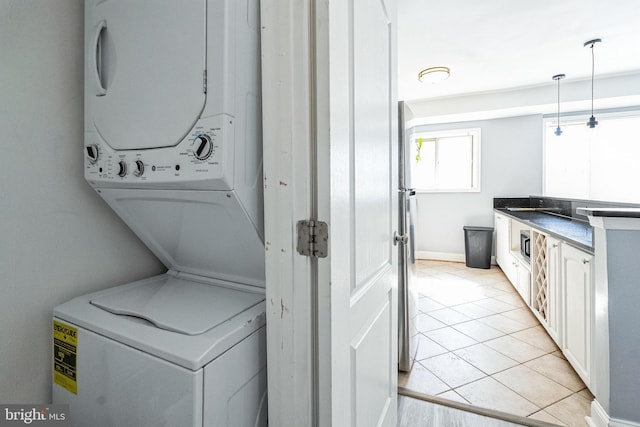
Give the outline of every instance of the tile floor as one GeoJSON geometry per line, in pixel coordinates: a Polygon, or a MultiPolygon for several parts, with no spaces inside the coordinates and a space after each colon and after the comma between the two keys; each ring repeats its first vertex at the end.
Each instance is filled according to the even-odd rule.
{"type": "Polygon", "coordinates": [[[400,374],[398,384],[411,390],[452,400],[570,427],[587,425],[584,417],[590,413],[590,403],[593,397],[563,356],[561,352],[521,299],[500,269],[495,266],[488,270],[468,268],[462,263],[435,261],[418,261],[412,285],[420,296],[418,324],[420,342],[416,361],[410,375],[400,374]]]}

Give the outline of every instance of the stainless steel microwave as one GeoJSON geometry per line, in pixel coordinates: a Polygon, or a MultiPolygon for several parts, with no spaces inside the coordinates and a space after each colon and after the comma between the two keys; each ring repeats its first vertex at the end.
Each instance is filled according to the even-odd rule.
{"type": "Polygon", "coordinates": [[[520,233],[520,251],[522,256],[528,260],[530,260],[531,251],[531,247],[530,232],[527,230],[521,230],[520,233]]]}

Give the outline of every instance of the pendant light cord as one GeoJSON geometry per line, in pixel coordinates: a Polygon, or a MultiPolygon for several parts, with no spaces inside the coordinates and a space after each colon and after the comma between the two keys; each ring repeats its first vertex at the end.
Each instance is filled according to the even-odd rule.
{"type": "Polygon", "coordinates": [[[584,43],[584,47],[590,46],[591,50],[592,59],[591,86],[591,116],[587,122],[587,126],[592,129],[597,126],[598,122],[594,116],[594,90],[595,68],[595,59],[594,48],[595,44],[601,42],[601,39],[594,39],[584,43]]]}
{"type": "Polygon", "coordinates": [[[592,68],[591,89],[591,111],[593,117],[594,105],[594,79],[595,61],[594,50],[595,42],[591,44],[592,64],[592,68]]]}
{"type": "Polygon", "coordinates": [[[560,125],[560,78],[558,78],[557,81],[557,98],[558,102],[557,121],[557,125],[559,129],[560,125]]]}
{"type": "Polygon", "coordinates": [[[551,77],[554,78],[552,79],[557,81],[557,127],[554,133],[555,133],[556,136],[560,136],[562,133],[560,122],[560,80],[565,78],[565,74],[558,74],[551,77]]]}

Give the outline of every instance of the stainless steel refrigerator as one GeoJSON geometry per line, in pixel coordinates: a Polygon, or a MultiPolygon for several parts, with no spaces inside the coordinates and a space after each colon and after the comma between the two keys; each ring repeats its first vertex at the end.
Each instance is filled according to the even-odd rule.
{"type": "Polygon", "coordinates": [[[398,324],[398,370],[406,372],[411,371],[418,347],[417,314],[418,316],[417,296],[411,286],[415,263],[415,220],[417,205],[415,191],[411,186],[411,167],[413,163],[411,157],[411,130],[407,129],[406,124],[412,117],[412,113],[404,101],[400,101],[398,107],[399,149],[398,210],[398,234],[396,241],[399,246],[398,257],[398,298],[399,304],[398,311],[399,315],[398,324]]]}

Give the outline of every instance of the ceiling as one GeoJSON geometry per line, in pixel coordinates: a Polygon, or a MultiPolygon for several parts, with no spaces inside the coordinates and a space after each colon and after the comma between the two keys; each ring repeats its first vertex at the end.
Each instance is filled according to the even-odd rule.
{"type": "Polygon", "coordinates": [[[398,99],[411,100],[428,99],[477,92],[497,91],[513,88],[556,83],[551,79],[554,74],[566,73],[566,81],[589,79],[591,74],[591,49],[582,45],[595,37],[603,40],[594,47],[596,77],[607,75],[640,71],[640,0],[481,0],[398,0],[398,99]],[[420,83],[417,78],[419,70],[433,66],[448,66],[452,70],[449,79],[438,84],[420,83]]]}

